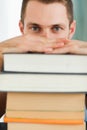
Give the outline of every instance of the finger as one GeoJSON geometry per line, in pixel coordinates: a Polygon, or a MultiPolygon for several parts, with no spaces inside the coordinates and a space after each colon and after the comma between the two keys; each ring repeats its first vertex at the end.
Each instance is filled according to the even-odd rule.
{"type": "Polygon", "coordinates": [[[46,51],[46,53],[57,54],[64,54],[69,53],[69,49],[66,47],[61,48],[54,49],[51,51],[47,50],[49,51],[46,51]]]}
{"type": "Polygon", "coordinates": [[[87,48],[79,48],[72,51],[71,49],[70,53],[74,54],[87,55],[87,48]]]}
{"type": "Polygon", "coordinates": [[[67,54],[65,53],[74,54],[79,54],[82,55],[80,54],[85,55],[87,54],[87,48],[79,48],[72,51],[73,50],[69,48],[71,47],[65,47],[61,48],[55,49],[53,51],[49,51],[45,53],[58,54],[67,54]]]}
{"type": "Polygon", "coordinates": [[[62,42],[66,43],[70,42],[70,40],[66,38],[62,38],[54,39],[48,39],[43,37],[39,37],[39,39],[37,39],[44,43],[58,43],[62,42]]]}
{"type": "Polygon", "coordinates": [[[74,44],[79,45],[77,46],[84,48],[82,47],[87,47],[87,42],[83,41],[75,40],[71,40],[71,44],[74,44]]]}
{"type": "Polygon", "coordinates": [[[55,50],[55,48],[59,48],[69,45],[70,41],[70,40],[63,38],[59,39],[58,39],[53,43],[49,43],[53,46],[50,47],[53,47],[55,50]]]}
{"type": "Polygon", "coordinates": [[[64,47],[64,43],[62,42],[60,43],[52,43],[46,44],[46,49],[52,48],[53,49],[64,47]]]}
{"type": "Polygon", "coordinates": [[[66,44],[70,42],[70,40],[66,38],[60,38],[55,40],[57,41],[55,42],[59,42],[57,43],[62,42],[66,44]]]}

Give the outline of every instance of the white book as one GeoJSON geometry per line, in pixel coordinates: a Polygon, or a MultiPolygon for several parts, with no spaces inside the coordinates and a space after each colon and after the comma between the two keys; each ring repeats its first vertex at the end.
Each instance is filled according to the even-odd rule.
{"type": "Polygon", "coordinates": [[[11,73],[13,74],[9,73],[2,73],[4,74],[0,74],[0,91],[13,91],[17,92],[15,91],[28,92],[85,92],[86,94],[87,90],[87,75],[73,75],[67,74],[69,75],[64,74],[66,75],[60,74],[34,74],[18,73],[20,74],[16,73],[11,73]]]}
{"type": "Polygon", "coordinates": [[[87,55],[66,55],[68,54],[64,55],[50,54],[36,54],[31,53],[27,54],[4,54],[4,67],[3,65],[4,71],[21,72],[26,72],[43,73],[87,73],[87,55]]]}

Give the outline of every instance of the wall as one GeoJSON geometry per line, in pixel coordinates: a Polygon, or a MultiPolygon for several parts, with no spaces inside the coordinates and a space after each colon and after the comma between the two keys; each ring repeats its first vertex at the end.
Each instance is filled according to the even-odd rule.
{"type": "Polygon", "coordinates": [[[20,35],[19,27],[18,25],[20,18],[20,13],[22,0],[0,0],[0,41],[2,41],[6,39],[10,38],[14,36],[20,35]]]}
{"type": "Polygon", "coordinates": [[[74,15],[77,22],[77,27],[76,32],[74,37],[75,39],[79,39],[82,40],[87,41],[87,0],[73,0],[74,8],[74,15]]]}

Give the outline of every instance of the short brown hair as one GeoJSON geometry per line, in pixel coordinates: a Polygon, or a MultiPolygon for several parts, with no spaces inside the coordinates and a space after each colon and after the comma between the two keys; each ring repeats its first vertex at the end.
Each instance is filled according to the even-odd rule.
{"type": "MultiPolygon", "coordinates": [[[[70,24],[72,23],[73,19],[73,5],[72,0],[35,0],[45,4],[50,4],[55,2],[62,3],[66,8],[68,17],[70,24]]],[[[33,1],[31,0],[23,0],[22,4],[21,13],[21,20],[23,24],[24,22],[24,18],[27,5],[29,1],[33,1]]]]}

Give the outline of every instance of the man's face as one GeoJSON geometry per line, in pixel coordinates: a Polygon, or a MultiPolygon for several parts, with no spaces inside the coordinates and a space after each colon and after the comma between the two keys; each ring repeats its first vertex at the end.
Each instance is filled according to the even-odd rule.
{"type": "Polygon", "coordinates": [[[28,33],[32,35],[44,37],[49,39],[62,38],[68,38],[70,39],[73,35],[75,31],[75,22],[72,23],[70,27],[69,24],[69,20],[67,14],[67,12],[65,6],[61,4],[56,2],[57,3],[48,4],[44,4],[40,2],[36,1],[30,1],[27,6],[24,19],[24,26],[21,22],[20,26],[20,30],[21,29],[23,34],[24,34],[28,33]]]}

